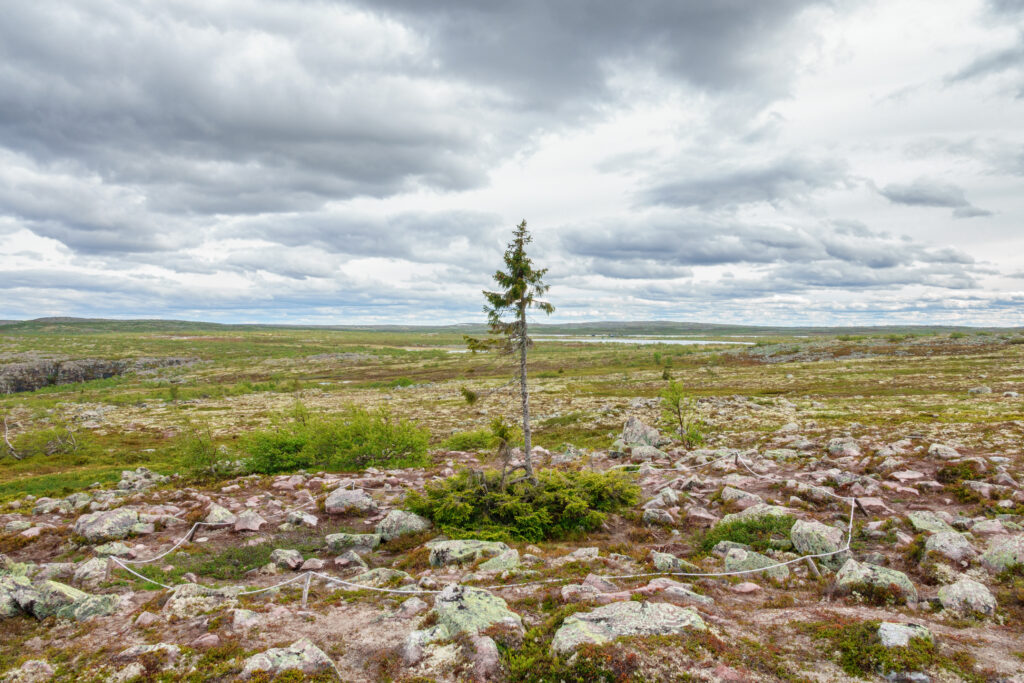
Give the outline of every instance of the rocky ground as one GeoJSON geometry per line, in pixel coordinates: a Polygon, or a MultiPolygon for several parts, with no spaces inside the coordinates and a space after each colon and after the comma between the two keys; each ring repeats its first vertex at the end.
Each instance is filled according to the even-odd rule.
{"type": "MultiPolygon", "coordinates": [[[[712,373],[707,382],[735,386],[735,392],[701,397],[698,409],[709,425],[709,443],[687,449],[657,429],[658,401],[646,395],[573,392],[573,378],[542,379],[535,397],[539,415],[576,421],[586,438],[610,434],[602,448],[535,448],[534,459],[552,468],[632,471],[644,494],[635,509],[609,518],[603,529],[581,539],[532,545],[449,538],[403,507],[404,494],[467,467],[488,465],[491,454],[433,450],[430,469],[240,476],[209,486],[189,485],[176,474],[127,469],[114,486],[92,486],[54,497],[16,496],[0,507],[0,674],[3,680],[455,680],[836,681],[1024,681],[1024,465],[1020,357],[1015,355],[980,370],[952,370],[946,401],[924,392],[890,392],[907,381],[927,385],[940,371],[907,360],[908,373],[879,371],[870,357],[853,366],[825,358],[810,387],[807,366],[771,363],[776,395],[746,394],[760,366],[743,363],[726,377],[712,373]],[[878,392],[836,395],[814,389],[856,374],[862,392],[868,373],[878,392]]],[[[469,408],[449,399],[459,382],[438,382],[402,390],[366,392],[366,403],[436,407],[434,430],[453,431],[441,415],[458,413],[460,429],[479,427],[501,409],[495,398],[469,408]]],[[[121,429],[144,418],[156,429],[170,426],[171,406],[109,406],[78,404],[96,431],[121,429]]],[[[285,405],[294,397],[252,394],[210,405],[226,431],[234,408],[240,425],[259,420],[269,399],[285,405]]],[[[312,388],[304,400],[328,409],[337,398],[312,388]]],[[[646,386],[656,373],[638,369],[629,378],[646,386]]],[[[919,363],[954,363],[929,356],[919,363]]]]}

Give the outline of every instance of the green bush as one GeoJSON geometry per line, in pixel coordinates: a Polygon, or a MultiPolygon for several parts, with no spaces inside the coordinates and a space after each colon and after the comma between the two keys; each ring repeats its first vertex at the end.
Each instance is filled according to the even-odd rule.
{"type": "Polygon", "coordinates": [[[200,427],[189,423],[176,440],[173,447],[173,451],[181,465],[190,478],[198,480],[209,480],[215,478],[220,469],[219,464],[223,458],[212,438],[211,432],[208,426],[200,427]]]}
{"type": "Polygon", "coordinates": [[[253,472],[270,474],[310,468],[343,471],[354,471],[371,467],[394,468],[423,466],[429,463],[427,455],[429,432],[409,421],[392,418],[386,410],[369,411],[363,408],[351,407],[340,416],[308,415],[276,430],[256,432],[245,438],[244,447],[250,456],[249,469],[253,472]]]}
{"type": "Polygon", "coordinates": [[[434,521],[444,533],[454,538],[469,537],[496,540],[537,542],[542,540],[572,537],[598,529],[608,514],[636,504],[639,499],[639,489],[625,473],[563,472],[555,470],[542,470],[537,473],[537,485],[524,480],[501,490],[501,473],[493,471],[484,473],[464,471],[441,482],[426,485],[424,493],[409,492],[405,505],[411,510],[434,521]]]}
{"type": "Polygon", "coordinates": [[[494,443],[494,438],[490,430],[484,429],[475,430],[455,433],[443,442],[441,446],[447,450],[458,451],[476,451],[485,450],[491,448],[494,443]]]}
{"type": "Polygon", "coordinates": [[[727,522],[718,523],[707,532],[702,539],[701,546],[704,551],[710,551],[718,543],[723,540],[746,544],[755,550],[764,552],[769,546],[773,536],[784,538],[788,538],[790,530],[796,521],[794,517],[788,515],[780,516],[768,515],[749,519],[738,519],[727,522]]]}

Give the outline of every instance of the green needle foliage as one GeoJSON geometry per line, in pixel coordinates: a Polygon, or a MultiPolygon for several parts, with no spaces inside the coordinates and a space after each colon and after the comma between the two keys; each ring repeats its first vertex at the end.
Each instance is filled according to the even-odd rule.
{"type": "Polygon", "coordinates": [[[660,392],[662,419],[665,424],[676,432],[680,439],[687,448],[698,446],[704,442],[706,426],[697,413],[696,401],[686,393],[682,384],[676,381],[670,381],[667,387],[660,392]]]}
{"type": "Polygon", "coordinates": [[[535,269],[525,247],[533,241],[524,219],[514,230],[513,239],[508,245],[504,255],[505,270],[498,270],[493,277],[500,289],[496,291],[483,291],[486,302],[483,311],[487,314],[490,333],[502,339],[486,341],[466,337],[467,344],[473,351],[495,346],[510,354],[519,354],[519,374],[524,442],[524,468],[528,479],[535,482],[531,456],[532,438],[529,421],[529,399],[527,379],[527,352],[532,343],[527,333],[527,310],[536,308],[550,315],[555,310],[552,304],[539,298],[547,292],[550,287],[542,280],[548,269],[535,269]]]}
{"type": "Polygon", "coordinates": [[[539,470],[536,485],[526,481],[511,484],[502,490],[501,473],[496,471],[480,473],[466,470],[441,482],[426,485],[424,493],[410,492],[406,499],[406,508],[434,521],[444,533],[454,538],[477,538],[493,540],[536,542],[578,536],[598,529],[609,514],[636,504],[639,499],[639,489],[624,472],[564,472],[556,470],[539,470]]]}

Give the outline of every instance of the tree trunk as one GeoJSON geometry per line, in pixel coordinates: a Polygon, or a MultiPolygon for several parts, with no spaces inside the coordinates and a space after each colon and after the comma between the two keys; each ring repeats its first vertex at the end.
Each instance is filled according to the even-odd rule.
{"type": "Polygon", "coordinates": [[[536,482],[533,471],[531,449],[532,443],[529,419],[529,400],[527,384],[527,328],[525,302],[520,304],[519,309],[520,337],[520,375],[524,446],[524,463],[527,476],[531,482],[536,482]]]}

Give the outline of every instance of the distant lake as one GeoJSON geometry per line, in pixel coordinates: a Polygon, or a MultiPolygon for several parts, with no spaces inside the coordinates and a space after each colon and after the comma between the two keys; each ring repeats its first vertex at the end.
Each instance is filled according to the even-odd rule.
{"type": "Polygon", "coordinates": [[[716,344],[739,345],[753,345],[753,342],[708,340],[683,339],[673,338],[630,337],[578,336],[558,335],[554,336],[534,337],[534,341],[557,342],[602,343],[634,344],[641,345],[658,344],[681,345],[699,345],[716,344]]]}

